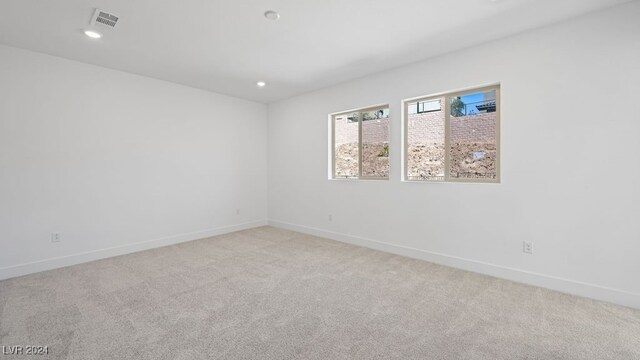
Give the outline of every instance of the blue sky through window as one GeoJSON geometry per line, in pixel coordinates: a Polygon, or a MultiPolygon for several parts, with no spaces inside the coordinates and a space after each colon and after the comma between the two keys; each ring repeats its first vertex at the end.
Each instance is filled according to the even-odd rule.
{"type": "Polygon", "coordinates": [[[465,108],[463,112],[468,115],[480,113],[480,112],[476,107],[476,105],[480,105],[486,102],[486,101],[495,100],[495,94],[492,90],[488,92],[481,92],[464,95],[460,97],[461,101],[465,104],[465,108]]]}

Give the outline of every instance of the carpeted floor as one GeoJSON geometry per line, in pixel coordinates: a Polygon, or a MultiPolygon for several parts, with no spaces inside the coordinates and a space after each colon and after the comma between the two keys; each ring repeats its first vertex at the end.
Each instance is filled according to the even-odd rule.
{"type": "Polygon", "coordinates": [[[7,280],[0,282],[0,345],[8,346],[49,345],[49,356],[13,356],[0,354],[0,359],[189,359],[542,359],[640,359],[640,311],[568,295],[270,227],[254,229],[7,280]]]}

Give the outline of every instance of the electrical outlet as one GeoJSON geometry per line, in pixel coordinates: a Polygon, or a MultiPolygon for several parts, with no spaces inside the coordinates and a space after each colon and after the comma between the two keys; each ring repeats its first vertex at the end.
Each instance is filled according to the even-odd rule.
{"type": "Polygon", "coordinates": [[[61,238],[59,233],[51,233],[51,242],[53,243],[57,243],[61,241],[61,238]]]}
{"type": "Polygon", "coordinates": [[[533,246],[532,242],[528,241],[523,241],[523,252],[527,254],[533,254],[533,246]]]}
{"type": "Polygon", "coordinates": [[[236,215],[240,215],[240,209],[236,209],[236,215]]]}
{"type": "Polygon", "coordinates": [[[332,214],[328,214],[328,221],[332,221],[333,219],[333,218],[332,214]]]}

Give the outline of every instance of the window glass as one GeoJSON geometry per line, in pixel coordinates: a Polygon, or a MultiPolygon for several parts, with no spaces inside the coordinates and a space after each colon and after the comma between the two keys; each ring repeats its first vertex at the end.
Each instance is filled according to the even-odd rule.
{"type": "Polygon", "coordinates": [[[359,176],[359,123],[360,113],[355,112],[334,117],[334,154],[335,178],[355,178],[359,176]]]}
{"type": "Polygon", "coordinates": [[[404,151],[405,159],[405,180],[498,182],[499,176],[499,85],[478,90],[429,97],[419,100],[405,101],[405,125],[406,135],[404,151]]]}
{"type": "Polygon", "coordinates": [[[387,179],[389,175],[389,106],[382,106],[374,108],[359,110],[333,115],[333,178],[360,178],[387,179]]]}
{"type": "Polygon", "coordinates": [[[497,153],[496,128],[497,124],[496,101],[496,91],[492,90],[448,98],[451,108],[449,120],[449,143],[450,163],[449,178],[478,179],[493,179],[497,177],[496,167],[497,153]]]}
{"type": "Polygon", "coordinates": [[[445,166],[445,113],[444,109],[441,105],[446,100],[443,98],[438,98],[423,102],[414,102],[408,104],[408,108],[421,109],[425,108],[422,104],[429,103],[428,108],[433,110],[425,112],[409,112],[407,120],[407,146],[406,150],[407,166],[407,179],[412,180],[444,180],[445,166]]]}

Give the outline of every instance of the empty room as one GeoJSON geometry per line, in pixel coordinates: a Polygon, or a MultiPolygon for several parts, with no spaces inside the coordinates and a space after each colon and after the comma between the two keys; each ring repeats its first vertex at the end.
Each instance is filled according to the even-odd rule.
{"type": "Polygon", "coordinates": [[[640,0],[177,0],[2,0],[0,28],[0,359],[128,360],[269,359],[640,360],[640,0]]]}

